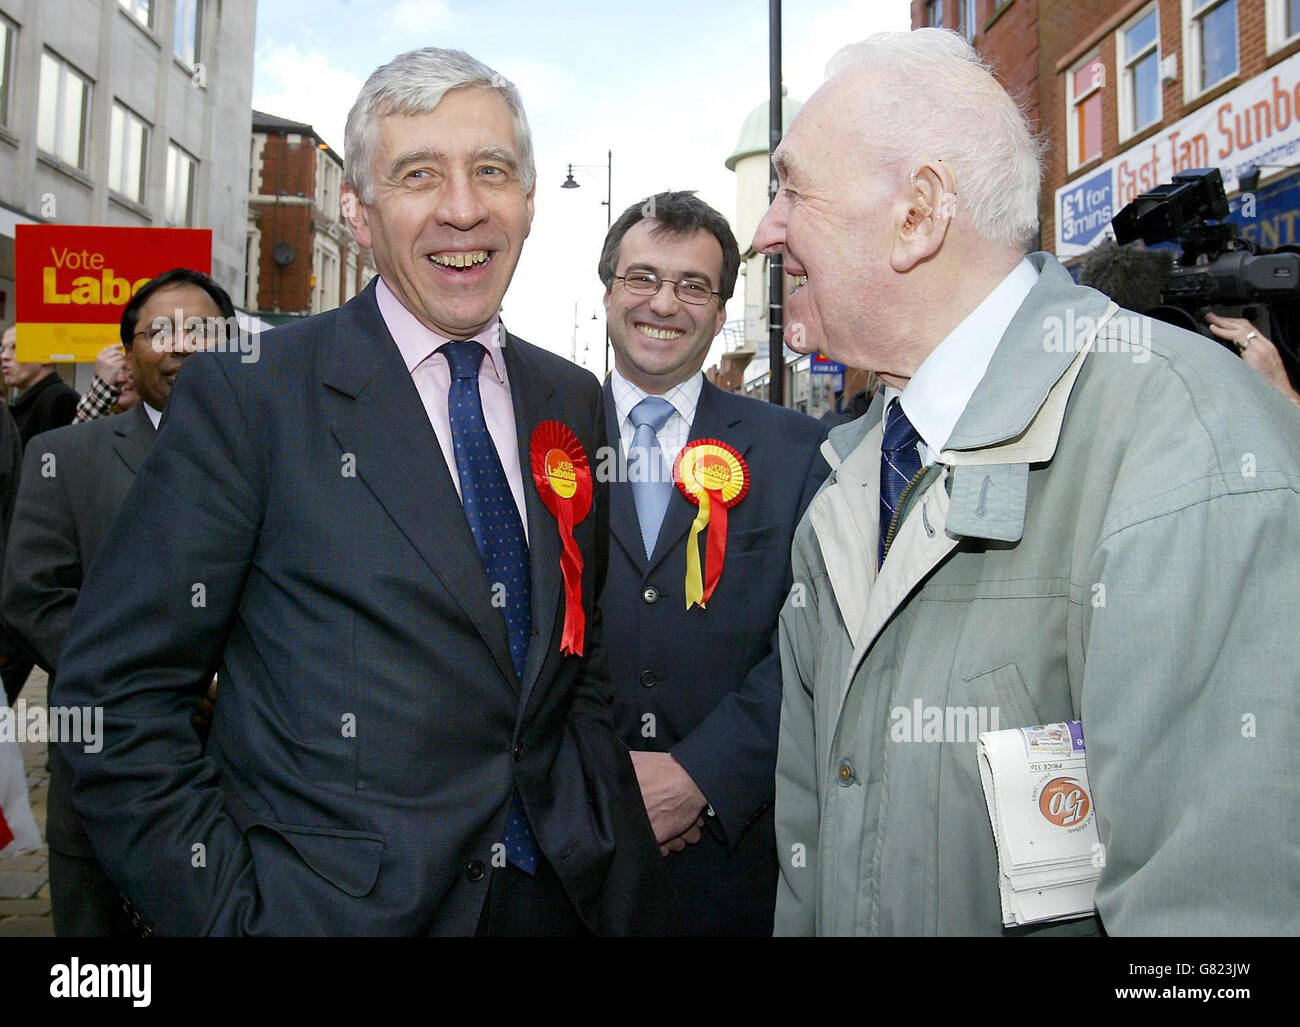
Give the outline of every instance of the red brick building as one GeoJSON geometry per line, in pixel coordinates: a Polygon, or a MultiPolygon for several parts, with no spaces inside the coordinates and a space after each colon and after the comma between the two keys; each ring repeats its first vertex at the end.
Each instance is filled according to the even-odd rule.
{"type": "MultiPolygon", "coordinates": [[[[911,0],[911,23],[913,28],[932,26],[948,28],[964,36],[992,65],[999,80],[1027,114],[1036,131],[1040,126],[1038,27],[1039,0],[911,0]]],[[[1085,8],[1091,5],[1085,2],[1077,5],[1085,8]]]]}
{"type": "Polygon", "coordinates": [[[342,177],[342,158],[308,126],[254,110],[250,169],[247,280],[244,302],[249,310],[274,322],[286,316],[304,316],[331,309],[353,297],[376,274],[371,252],[358,247],[342,219],[339,194],[342,177]]]}
{"type": "Polygon", "coordinates": [[[1067,259],[1087,250],[1101,236],[1097,227],[1139,194],[1188,169],[1219,168],[1228,194],[1251,192],[1254,203],[1233,206],[1244,235],[1268,247],[1296,241],[1294,223],[1300,192],[1295,170],[1300,157],[1300,0],[1103,0],[1089,4],[1043,3],[1040,19],[1040,90],[1052,149],[1044,182],[1043,235],[1045,246],[1067,259]]]}
{"type": "Polygon", "coordinates": [[[1021,101],[1048,144],[1041,211],[1041,246],[1068,261],[1097,244],[1115,214],[1139,194],[1169,180],[1176,172],[1207,167],[1220,169],[1228,195],[1249,194],[1251,203],[1234,202],[1232,216],[1245,236],[1266,247],[1300,242],[1300,43],[1300,0],[986,0],[913,0],[912,27],[937,24],[963,32],[990,61],[1003,82],[1021,101]]]}

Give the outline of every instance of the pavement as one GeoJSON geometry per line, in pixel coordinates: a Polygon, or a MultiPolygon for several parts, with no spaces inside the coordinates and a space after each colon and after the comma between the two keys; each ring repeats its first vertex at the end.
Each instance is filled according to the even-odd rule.
{"type": "MultiPolygon", "coordinates": [[[[48,849],[43,845],[38,852],[13,858],[0,858],[0,937],[53,937],[48,872],[48,849]]],[[[35,820],[43,835],[45,830],[48,777],[46,766],[46,744],[42,742],[21,742],[31,806],[35,820]]],[[[20,694],[28,707],[47,704],[47,675],[37,667],[20,694]]]]}

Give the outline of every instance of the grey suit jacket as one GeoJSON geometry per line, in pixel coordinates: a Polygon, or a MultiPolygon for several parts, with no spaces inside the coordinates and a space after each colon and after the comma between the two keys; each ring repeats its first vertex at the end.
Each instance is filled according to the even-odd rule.
{"type": "MultiPolygon", "coordinates": [[[[34,436],[26,448],[21,484],[15,503],[0,594],[6,623],[27,644],[36,660],[53,678],[64,639],[86,571],[109,530],[154,439],[155,430],[142,403],[126,413],[86,423],[70,425],[34,436]]],[[[90,858],[94,853],[71,803],[71,769],[56,746],[51,746],[47,833],[49,845],[66,854],[90,858]]]]}
{"type": "Polygon", "coordinates": [[[114,519],[156,434],[142,402],[126,413],[86,423],[70,425],[35,436],[26,448],[20,487],[14,510],[1,595],[7,624],[30,645],[41,667],[53,673],[84,575],[114,519]]]}

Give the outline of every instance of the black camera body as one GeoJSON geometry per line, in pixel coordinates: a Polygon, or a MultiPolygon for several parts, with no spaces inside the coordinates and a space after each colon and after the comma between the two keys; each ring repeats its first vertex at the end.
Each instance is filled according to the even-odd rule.
{"type": "Polygon", "coordinates": [[[1111,222],[1119,245],[1140,240],[1148,246],[1172,241],[1182,251],[1166,276],[1161,292],[1162,306],[1146,313],[1214,339],[1235,353],[1234,347],[1209,333],[1204,316],[1206,312],[1249,318],[1290,357],[1291,323],[1300,301],[1300,253],[1283,250],[1260,254],[1252,242],[1239,236],[1238,226],[1224,220],[1230,212],[1219,169],[1212,168],[1186,171],[1128,203],[1111,222]]]}

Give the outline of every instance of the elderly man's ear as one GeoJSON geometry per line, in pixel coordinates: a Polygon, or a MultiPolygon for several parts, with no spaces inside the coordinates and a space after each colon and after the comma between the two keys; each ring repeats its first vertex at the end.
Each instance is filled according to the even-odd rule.
{"type": "Polygon", "coordinates": [[[940,160],[935,160],[921,165],[911,176],[908,187],[906,208],[896,236],[891,254],[891,264],[894,271],[901,273],[908,271],[917,264],[936,255],[942,246],[955,212],[955,181],[949,165],[940,160]]]}

